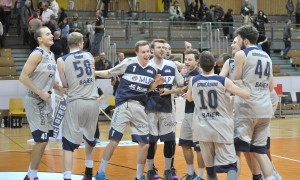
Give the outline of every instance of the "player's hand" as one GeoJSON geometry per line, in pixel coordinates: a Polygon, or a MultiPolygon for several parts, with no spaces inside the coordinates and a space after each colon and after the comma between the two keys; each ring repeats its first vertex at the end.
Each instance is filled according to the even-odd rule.
{"type": "Polygon", "coordinates": [[[164,77],[160,75],[162,74],[157,74],[155,78],[155,83],[158,85],[160,85],[164,83],[165,82],[167,81],[163,78],[164,77]]]}
{"type": "Polygon", "coordinates": [[[182,94],[186,93],[188,89],[188,86],[185,86],[180,89],[181,93],[182,94]]]}
{"type": "Polygon", "coordinates": [[[43,92],[40,94],[39,93],[39,97],[44,101],[46,101],[51,97],[51,93],[48,93],[52,91],[45,91],[43,92]]]}
{"type": "Polygon", "coordinates": [[[159,93],[161,97],[162,96],[172,94],[172,90],[165,88],[161,88],[163,89],[160,89],[159,93]]]}

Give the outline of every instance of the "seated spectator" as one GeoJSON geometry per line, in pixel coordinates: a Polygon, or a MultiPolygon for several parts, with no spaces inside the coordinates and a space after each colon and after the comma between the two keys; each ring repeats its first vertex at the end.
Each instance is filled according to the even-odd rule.
{"type": "Polygon", "coordinates": [[[185,14],[185,19],[189,21],[199,21],[199,18],[197,17],[198,11],[196,5],[195,1],[194,3],[193,1],[189,6],[188,10],[187,8],[185,14]]]}
{"type": "MultiPolygon", "coordinates": [[[[112,67],[110,61],[109,62],[106,58],[105,52],[101,52],[103,53],[100,53],[100,57],[98,61],[95,59],[95,68],[96,72],[98,70],[106,70],[111,68],[112,67]]],[[[96,79],[101,79],[97,77],[96,77],[96,79]]]]}
{"type": "Polygon", "coordinates": [[[218,27],[221,27],[221,23],[223,19],[224,15],[224,11],[220,4],[216,4],[213,12],[214,14],[214,18],[215,22],[219,22],[217,24],[218,27]]]}
{"type": "Polygon", "coordinates": [[[171,5],[169,12],[170,10],[170,20],[175,21],[183,21],[185,19],[181,10],[181,8],[180,8],[177,0],[175,0],[172,6],[171,5]]]}
{"type": "Polygon", "coordinates": [[[60,31],[56,31],[53,33],[54,37],[53,39],[54,43],[51,47],[50,50],[54,53],[55,57],[55,61],[56,60],[60,57],[68,53],[69,50],[67,45],[65,40],[64,42],[60,37],[60,31]]]}
{"type": "Polygon", "coordinates": [[[69,25],[70,25],[70,33],[73,32],[78,32],[83,33],[83,24],[81,20],[79,20],[79,17],[77,13],[74,13],[73,16],[73,18],[69,25]]]}
{"type": "Polygon", "coordinates": [[[224,36],[226,36],[230,39],[234,38],[233,37],[233,24],[234,20],[232,14],[233,9],[232,11],[232,9],[228,9],[226,14],[224,15],[223,24],[223,32],[224,36]]]}
{"type": "Polygon", "coordinates": [[[59,6],[57,2],[55,1],[57,0],[49,0],[50,4],[50,8],[53,12],[55,19],[59,18],[58,17],[59,6]]]}

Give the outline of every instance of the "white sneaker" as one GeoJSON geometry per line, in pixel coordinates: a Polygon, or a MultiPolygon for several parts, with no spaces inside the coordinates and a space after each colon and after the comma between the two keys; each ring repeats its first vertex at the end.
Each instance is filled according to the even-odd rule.
{"type": "Polygon", "coordinates": [[[274,172],[276,173],[274,174],[275,180],[282,180],[282,178],[278,172],[274,172]]]}

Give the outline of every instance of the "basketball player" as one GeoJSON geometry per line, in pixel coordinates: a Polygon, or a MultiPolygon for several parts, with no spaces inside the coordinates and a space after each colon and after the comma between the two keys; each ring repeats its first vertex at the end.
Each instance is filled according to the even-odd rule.
{"type": "Polygon", "coordinates": [[[159,138],[164,144],[164,150],[165,164],[164,179],[169,180],[173,179],[172,176],[171,165],[173,154],[173,149],[175,138],[175,134],[174,130],[176,123],[174,120],[172,112],[172,107],[171,94],[176,93],[176,90],[172,89],[173,84],[179,86],[183,86],[183,78],[178,71],[176,66],[173,61],[168,60],[164,59],[165,53],[165,45],[166,41],[163,39],[154,39],[151,43],[150,47],[153,54],[153,59],[150,60],[158,67],[158,74],[162,75],[166,81],[165,83],[159,86],[155,90],[150,92],[146,107],[148,120],[149,120],[149,128],[150,132],[149,145],[147,160],[148,169],[147,176],[148,179],[154,179],[155,172],[153,168],[153,164],[155,145],[159,138]]]}
{"type": "Polygon", "coordinates": [[[136,57],[126,59],[120,64],[111,69],[102,71],[97,71],[95,72],[97,76],[109,78],[113,76],[115,77],[119,75],[124,74],[121,79],[116,95],[116,106],[111,123],[111,128],[109,132],[110,143],[105,148],[98,172],[95,177],[96,180],[105,180],[106,178],[105,170],[108,163],[112,156],[115,149],[118,145],[122,137],[127,123],[130,122],[132,133],[132,142],[139,142],[139,148],[137,156],[137,169],[136,180],[141,180],[146,178],[143,175],[143,171],[149,146],[149,133],[148,120],[145,111],[145,106],[147,99],[148,91],[152,91],[159,85],[165,82],[164,78],[158,74],[156,66],[151,62],[149,62],[150,53],[150,49],[147,41],[138,41],[135,46],[136,57]]]}
{"type": "MultiPolygon", "coordinates": [[[[184,156],[188,169],[188,171],[186,175],[185,175],[188,180],[192,179],[203,180],[204,178],[204,167],[205,167],[202,156],[200,151],[199,142],[194,141],[193,136],[193,118],[194,106],[195,108],[194,102],[192,102],[186,101],[185,108],[185,116],[181,126],[179,142],[179,146],[181,146],[183,151],[184,156]],[[195,172],[194,167],[194,154],[192,148],[193,147],[195,152],[196,150],[199,172],[198,176],[195,172]]],[[[185,81],[184,85],[187,87],[190,78],[200,74],[202,72],[199,67],[199,60],[200,54],[198,50],[194,49],[189,49],[185,51],[185,66],[187,69],[187,73],[185,77],[185,81]]],[[[184,95],[186,95],[186,91],[185,90],[184,95]]]]}
{"type": "Polygon", "coordinates": [[[31,153],[31,157],[28,172],[24,180],[32,180],[37,179],[37,173],[39,165],[50,136],[53,137],[53,125],[52,127],[53,119],[53,112],[51,99],[50,96],[52,88],[61,89],[55,83],[56,64],[54,54],[50,50],[50,46],[53,45],[53,36],[49,28],[45,27],[41,27],[36,31],[34,35],[34,39],[38,42],[39,46],[33,50],[33,51],[29,56],[24,66],[19,79],[21,83],[25,85],[28,89],[28,93],[25,97],[25,106],[26,114],[29,124],[30,128],[35,144],[31,153]]]}
{"type": "Polygon", "coordinates": [[[267,133],[270,121],[273,115],[272,106],[270,99],[270,92],[273,91],[273,84],[272,63],[270,57],[264,52],[258,49],[256,45],[255,46],[258,36],[258,31],[252,26],[246,25],[237,29],[235,33],[238,39],[238,43],[241,44],[241,50],[236,53],[234,59],[235,59],[234,78],[236,80],[242,80],[243,84],[251,91],[251,98],[247,100],[235,99],[235,100],[239,107],[238,118],[235,129],[235,145],[237,153],[244,152],[251,152],[251,154],[257,161],[261,169],[266,180],[272,180],[275,178],[272,164],[266,154],[267,133]]]}
{"type": "Polygon", "coordinates": [[[233,142],[234,126],[232,115],[232,109],[230,103],[230,96],[228,92],[239,96],[242,98],[249,98],[250,94],[247,90],[237,87],[232,81],[225,77],[216,75],[214,73],[215,59],[211,53],[207,51],[203,51],[200,56],[200,63],[203,73],[190,79],[189,89],[187,93],[187,99],[190,101],[194,100],[195,105],[194,115],[194,138],[199,141],[202,155],[206,166],[207,176],[208,180],[217,179],[216,173],[227,173],[227,180],[236,180],[237,178],[236,156],[233,142]]]}
{"type": "Polygon", "coordinates": [[[76,32],[74,32],[68,35],[68,44],[70,51],[70,53],[62,57],[57,60],[60,78],[64,88],[68,88],[67,99],[67,107],[64,118],[62,127],[63,131],[62,143],[63,151],[64,180],[71,180],[72,163],[73,153],[80,145],[83,137],[85,141],[86,171],[85,170],[84,180],[92,180],[93,154],[93,148],[96,144],[94,136],[98,119],[99,105],[97,89],[94,72],[91,66],[94,64],[94,57],[88,52],[82,51],[83,47],[83,34],[76,32]]]}

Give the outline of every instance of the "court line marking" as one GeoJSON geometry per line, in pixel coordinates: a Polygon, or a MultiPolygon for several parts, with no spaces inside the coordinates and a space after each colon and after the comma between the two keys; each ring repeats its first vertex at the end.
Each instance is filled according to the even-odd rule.
{"type": "Polygon", "coordinates": [[[292,161],[299,163],[300,163],[300,160],[293,159],[291,158],[287,158],[285,157],[272,154],[270,155],[278,158],[287,160],[292,161]]]}

